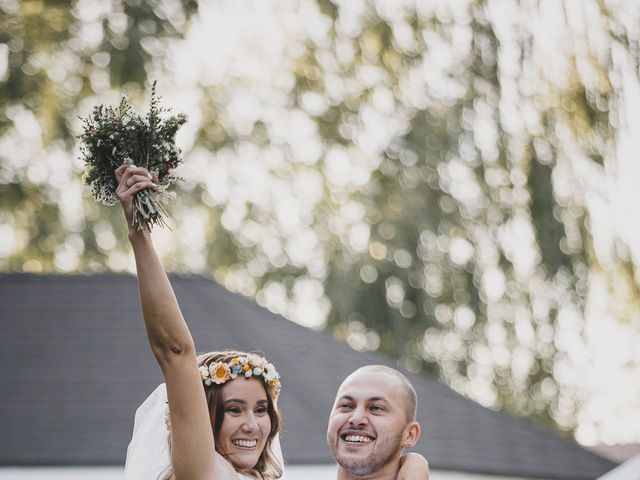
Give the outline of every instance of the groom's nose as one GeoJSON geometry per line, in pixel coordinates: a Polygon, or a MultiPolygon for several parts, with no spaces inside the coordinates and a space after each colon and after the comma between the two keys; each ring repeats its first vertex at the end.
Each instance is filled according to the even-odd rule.
{"type": "Polygon", "coordinates": [[[354,425],[366,425],[368,422],[368,418],[367,413],[364,407],[356,407],[352,412],[349,418],[349,422],[354,425]]]}

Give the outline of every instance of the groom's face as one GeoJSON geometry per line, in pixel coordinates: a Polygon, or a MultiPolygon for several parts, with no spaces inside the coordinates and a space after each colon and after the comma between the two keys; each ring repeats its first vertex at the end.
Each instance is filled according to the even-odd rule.
{"type": "Polygon", "coordinates": [[[352,474],[358,476],[365,476],[379,471],[395,460],[399,459],[406,437],[406,428],[409,422],[403,388],[397,378],[384,372],[376,371],[358,370],[347,378],[340,387],[330,416],[327,434],[328,444],[337,463],[352,474]]]}

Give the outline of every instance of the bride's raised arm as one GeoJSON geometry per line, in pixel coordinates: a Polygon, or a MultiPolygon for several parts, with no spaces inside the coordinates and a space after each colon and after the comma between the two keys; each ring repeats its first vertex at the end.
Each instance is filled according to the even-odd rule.
{"type": "Polygon", "coordinates": [[[138,191],[155,188],[157,179],[143,168],[123,165],[114,171],[118,184],[116,192],[124,211],[129,228],[128,236],[134,252],[142,311],[148,338],[153,353],[161,368],[166,384],[171,416],[171,451],[173,469],[177,479],[204,479],[208,478],[233,479],[238,478],[230,465],[214,452],[214,441],[207,404],[200,374],[197,367],[196,352],[194,343],[166,274],[156,254],[149,231],[145,229],[139,230],[133,224],[133,198],[138,191]]]}

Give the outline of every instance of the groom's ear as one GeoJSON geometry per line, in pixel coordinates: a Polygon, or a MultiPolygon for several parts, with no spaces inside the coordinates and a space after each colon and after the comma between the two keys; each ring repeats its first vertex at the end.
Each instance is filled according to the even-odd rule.
{"type": "Polygon", "coordinates": [[[415,445],[420,437],[421,433],[420,425],[416,421],[412,421],[405,427],[403,437],[403,448],[411,447],[415,445]]]}

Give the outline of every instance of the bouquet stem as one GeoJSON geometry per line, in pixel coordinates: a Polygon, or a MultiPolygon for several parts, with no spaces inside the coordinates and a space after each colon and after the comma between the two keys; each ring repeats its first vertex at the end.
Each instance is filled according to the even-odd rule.
{"type": "Polygon", "coordinates": [[[155,192],[148,190],[144,190],[137,193],[134,198],[133,208],[134,210],[133,215],[132,226],[138,230],[142,230],[146,227],[150,229],[155,225],[161,226],[169,228],[162,215],[167,216],[166,212],[155,192]]]}

